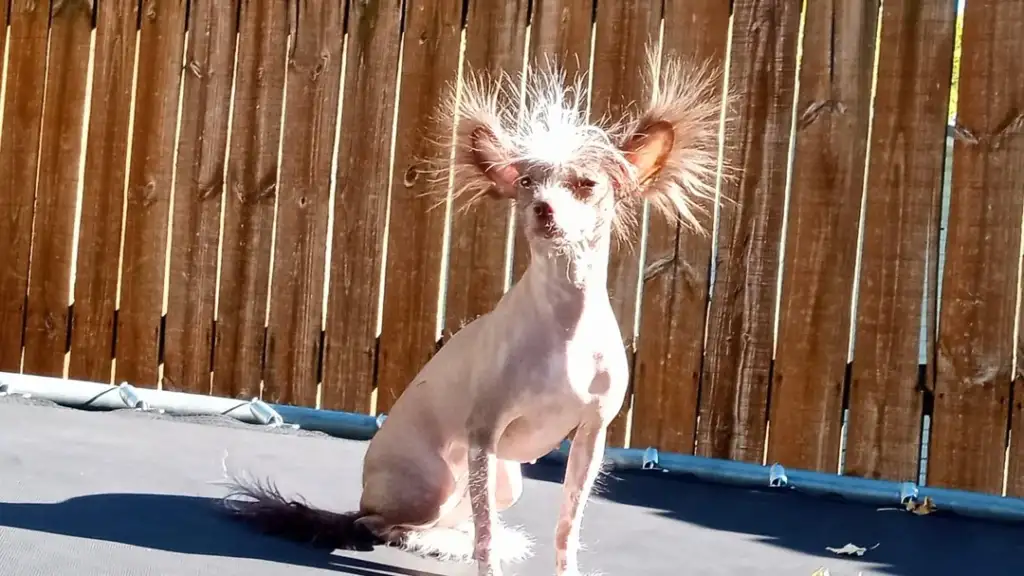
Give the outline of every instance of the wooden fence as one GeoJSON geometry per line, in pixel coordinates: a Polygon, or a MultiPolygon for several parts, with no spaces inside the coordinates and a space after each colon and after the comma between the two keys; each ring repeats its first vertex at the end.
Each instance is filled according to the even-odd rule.
{"type": "Polygon", "coordinates": [[[383,412],[448,334],[489,309],[526,266],[525,251],[509,230],[508,211],[494,204],[460,216],[430,207],[416,159],[428,150],[421,134],[444,91],[467,66],[518,73],[526,62],[549,56],[592,75],[591,114],[613,113],[646,96],[638,79],[649,39],[668,53],[711,60],[724,67],[736,117],[723,131],[722,154],[740,173],[720,187],[728,202],[714,218],[714,234],[703,239],[651,217],[643,249],[613,253],[610,287],[633,365],[631,399],[611,433],[611,443],[890,479],[918,480],[924,470],[928,484],[1024,496],[1024,444],[1009,433],[1023,421],[1020,346],[1021,224],[1024,194],[1024,2],[1012,0],[915,0],[721,0],[216,0],[6,0],[0,145],[0,369],[241,397],[361,412],[383,412]]]}

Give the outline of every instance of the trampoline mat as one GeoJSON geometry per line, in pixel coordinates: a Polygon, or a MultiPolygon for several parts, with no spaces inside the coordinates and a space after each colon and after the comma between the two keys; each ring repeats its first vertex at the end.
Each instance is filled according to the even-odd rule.
{"type": "MultiPolygon", "coordinates": [[[[18,397],[0,398],[0,574],[5,576],[266,575],[446,576],[475,574],[472,566],[418,558],[399,550],[383,548],[367,553],[322,551],[259,534],[217,513],[212,507],[224,489],[218,485],[226,452],[230,468],[273,478],[285,494],[300,494],[313,504],[343,511],[356,507],[364,443],[333,438],[318,433],[264,429],[225,418],[178,417],[129,411],[87,412],[18,397]]],[[[601,479],[600,491],[588,505],[582,530],[581,570],[611,576],[696,574],[810,575],[823,568],[831,575],[882,574],[903,575],[1024,574],[1024,527],[952,517],[938,513],[922,516],[786,492],[750,490],[685,480],[659,472],[613,472],[601,479]],[[850,543],[868,549],[861,557],[828,551],[850,543]]],[[[523,499],[503,516],[508,522],[523,525],[537,540],[534,557],[505,569],[508,575],[552,574],[554,562],[551,541],[561,494],[561,466],[540,462],[524,468],[527,478],[523,499]]]]}

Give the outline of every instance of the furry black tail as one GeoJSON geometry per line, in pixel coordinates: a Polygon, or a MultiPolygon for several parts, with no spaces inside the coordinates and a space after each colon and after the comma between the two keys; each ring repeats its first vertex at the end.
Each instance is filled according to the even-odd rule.
{"type": "Polygon", "coordinates": [[[231,491],[222,501],[223,508],[232,516],[255,527],[264,533],[310,544],[320,548],[366,551],[385,542],[357,520],[364,516],[358,512],[338,513],[312,507],[300,499],[290,500],[284,497],[270,481],[264,483],[254,480],[247,482],[231,477],[228,484],[231,491]]]}

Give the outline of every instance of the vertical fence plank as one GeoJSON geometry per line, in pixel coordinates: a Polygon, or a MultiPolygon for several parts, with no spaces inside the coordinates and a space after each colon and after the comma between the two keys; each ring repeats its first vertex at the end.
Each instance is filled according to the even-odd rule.
{"type": "Polygon", "coordinates": [[[81,142],[93,13],[89,2],[52,4],[49,61],[53,63],[47,70],[47,97],[44,104],[38,180],[36,191],[36,208],[26,320],[24,371],[57,378],[63,375],[67,338],[75,208],[82,148],[81,142]]]}
{"type": "MultiPolygon", "coordinates": [[[[703,236],[653,213],[649,225],[641,307],[641,320],[633,381],[634,395],[634,414],[630,444],[637,447],[656,446],[662,450],[684,453],[693,453],[703,348],[703,342],[712,240],[712,217],[704,219],[708,235],[703,236]]],[[[684,62],[697,64],[705,62],[719,69],[724,68],[728,37],[730,6],[718,0],[703,0],[685,3],[665,3],[663,58],[682,58],[684,62]]]]}
{"type": "Polygon", "coordinates": [[[564,71],[567,80],[572,80],[578,73],[588,74],[591,54],[594,10],[594,0],[533,0],[529,54],[529,61],[532,66],[544,65],[549,62],[564,71]]]}
{"type": "MultiPolygon", "coordinates": [[[[644,105],[651,96],[642,76],[647,66],[647,49],[658,49],[661,6],[654,2],[636,3],[629,0],[600,0],[597,5],[595,46],[590,118],[595,119],[605,117],[616,120],[631,106],[644,105]]],[[[608,273],[610,298],[631,363],[634,349],[633,341],[641,234],[639,226],[641,220],[639,211],[636,216],[637,225],[629,241],[622,243],[613,240],[608,273]]],[[[619,414],[609,427],[608,446],[624,447],[627,434],[627,416],[631,403],[631,392],[627,396],[619,414]]]]}
{"type": "Polygon", "coordinates": [[[230,0],[212,2],[197,2],[190,11],[189,38],[185,60],[183,97],[175,185],[166,319],[163,385],[165,389],[204,393],[209,392],[216,283],[217,253],[220,230],[221,199],[224,191],[224,166],[235,51],[237,2],[230,0]]]}
{"type": "Polygon", "coordinates": [[[277,193],[278,161],[285,80],[288,25],[286,3],[279,0],[242,1],[240,10],[237,64],[222,233],[222,247],[214,354],[213,394],[235,397],[252,397],[259,393],[263,367],[267,297],[275,197],[277,193]]]}
{"type": "Polygon", "coordinates": [[[344,0],[335,0],[319,3],[296,0],[291,6],[297,12],[291,15],[293,44],[289,60],[283,149],[280,188],[268,334],[264,397],[268,401],[308,406],[316,406],[323,298],[325,246],[330,195],[332,158],[334,147],[342,65],[344,0]]]}
{"type": "Polygon", "coordinates": [[[1021,422],[1024,417],[1024,401],[1021,397],[1024,393],[1024,379],[1018,378],[1014,389],[1013,422],[1014,437],[1010,448],[1010,458],[1007,481],[1007,496],[1018,498],[1024,498],[1024,426],[1021,422]]]}
{"type": "Polygon", "coordinates": [[[114,329],[126,162],[130,138],[129,128],[137,34],[138,0],[106,0],[97,4],[94,63],[81,209],[72,329],[72,341],[69,374],[71,378],[105,382],[110,380],[114,329]]]}
{"type": "Polygon", "coordinates": [[[462,0],[435,0],[431,2],[409,2],[407,9],[394,162],[384,300],[379,359],[377,412],[387,412],[406,386],[436,349],[436,324],[445,211],[433,189],[434,185],[421,168],[421,158],[434,155],[432,132],[448,128],[435,125],[432,120],[450,85],[455,84],[459,59],[462,0]]]}
{"type": "Polygon", "coordinates": [[[773,344],[773,325],[777,275],[780,264],[779,241],[783,218],[801,2],[789,0],[772,1],[738,0],[734,3],[728,90],[737,100],[729,105],[737,115],[726,127],[724,159],[732,174],[722,183],[715,277],[709,309],[707,345],[699,410],[697,454],[760,463],[763,457],[773,344]]]}
{"type": "Polygon", "coordinates": [[[172,182],[179,88],[181,75],[187,0],[159,1],[143,0],[142,5],[133,135],[127,188],[119,312],[115,347],[117,361],[116,378],[141,386],[155,386],[157,382],[169,204],[172,182]]]}
{"type": "Polygon", "coordinates": [[[998,494],[1002,487],[1006,427],[1012,374],[1013,331],[1022,205],[1024,198],[1024,138],[1020,135],[1024,121],[1024,37],[1018,28],[1024,19],[1024,3],[1001,0],[970,0],[965,7],[956,139],[954,144],[952,183],[937,349],[937,384],[929,455],[928,484],[998,494]]]}
{"type": "Polygon", "coordinates": [[[376,361],[376,331],[379,300],[379,284],[390,172],[390,155],[401,36],[402,0],[373,3],[350,2],[349,12],[347,61],[334,209],[334,217],[321,404],[325,408],[366,413],[370,412],[376,361]]]}
{"type": "MultiPolygon", "coordinates": [[[[445,313],[445,334],[453,334],[469,322],[491,310],[504,293],[505,262],[509,220],[511,215],[510,202],[486,200],[462,212],[461,202],[453,206],[445,313]]],[[[510,0],[506,2],[493,2],[489,0],[469,0],[466,36],[465,68],[477,74],[485,72],[494,77],[503,72],[515,79],[520,74],[523,59],[528,5],[527,0],[510,0]]]]}
{"type": "Polygon", "coordinates": [[[1024,380],[1021,366],[1020,351],[1024,348],[1018,337],[1018,364],[1016,370],[1016,377],[1014,388],[1013,404],[1011,408],[1012,428],[1012,434],[1008,462],[1006,496],[1021,498],[1024,497],[1024,380]]]}
{"type": "Polygon", "coordinates": [[[0,20],[0,28],[4,29],[4,34],[0,35],[0,63],[5,56],[7,35],[8,20],[10,5],[9,0],[0,0],[0,20]]]}
{"type": "Polygon", "coordinates": [[[848,355],[850,314],[867,143],[878,8],[878,1],[844,0],[832,3],[810,2],[807,6],[794,162],[779,317],[779,326],[770,418],[769,459],[786,465],[820,471],[837,470],[842,416],[842,401],[848,355]]]}
{"type": "Polygon", "coordinates": [[[21,364],[25,307],[28,282],[34,197],[46,75],[47,40],[49,17],[48,3],[31,0],[13,0],[10,8],[9,57],[3,127],[0,136],[0,371],[19,372],[21,364]]]}
{"type": "MultiPolygon", "coordinates": [[[[592,45],[594,0],[533,0],[528,58],[528,65],[534,69],[550,64],[555,65],[564,72],[566,80],[570,84],[579,73],[588,74],[592,45]]],[[[513,245],[511,278],[513,282],[520,278],[528,266],[530,257],[528,244],[516,224],[513,245]]]]}
{"type": "Polygon", "coordinates": [[[937,246],[948,96],[951,76],[955,12],[948,0],[924,0],[906,3],[883,3],[878,75],[865,206],[863,247],[849,406],[847,451],[844,474],[900,481],[917,481],[923,395],[919,386],[919,344],[922,313],[927,315],[929,357],[933,345],[936,255],[928,253],[937,246]],[[927,278],[929,308],[922,311],[921,301],[927,278]]]}

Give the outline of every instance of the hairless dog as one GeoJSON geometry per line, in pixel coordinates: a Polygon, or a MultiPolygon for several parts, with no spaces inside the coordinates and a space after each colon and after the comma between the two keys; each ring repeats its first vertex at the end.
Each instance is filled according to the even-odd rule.
{"type": "Polygon", "coordinates": [[[582,78],[565,87],[563,74],[554,69],[532,70],[523,85],[505,77],[472,76],[442,109],[454,139],[454,197],[468,202],[513,201],[518,225],[528,242],[531,256],[527,270],[491,311],[464,326],[430,359],[400,396],[366,450],[359,510],[346,513],[327,512],[285,498],[269,484],[232,480],[229,510],[270,532],[335,548],[366,549],[381,543],[423,554],[476,562],[479,575],[500,576],[502,563],[528,556],[533,542],[523,531],[499,523],[498,513],[512,506],[522,494],[521,464],[538,460],[575,431],[569,452],[555,534],[556,575],[579,575],[577,556],[583,510],[602,465],[607,427],[622,406],[628,385],[628,360],[606,286],[611,241],[626,238],[645,199],[664,216],[684,221],[697,233],[704,232],[694,212],[701,209],[697,199],[714,199],[720,98],[716,96],[716,75],[706,66],[685,67],[676,59],[650,60],[651,101],[613,122],[588,121],[582,78]]]}

